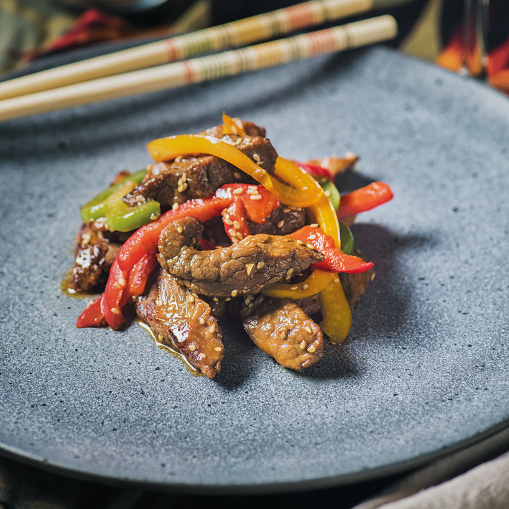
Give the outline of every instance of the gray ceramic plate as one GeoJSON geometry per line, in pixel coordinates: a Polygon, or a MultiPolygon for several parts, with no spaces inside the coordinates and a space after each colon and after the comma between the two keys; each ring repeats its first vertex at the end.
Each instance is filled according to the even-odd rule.
{"type": "Polygon", "coordinates": [[[401,471],[488,435],[509,422],[508,394],[509,208],[506,194],[509,187],[509,99],[481,85],[386,49],[377,48],[344,55],[325,57],[213,83],[65,111],[0,124],[1,181],[0,378],[0,445],[3,454],[71,475],[111,482],[139,483],[162,489],[257,493],[334,485],[401,471]],[[86,302],[61,294],[60,284],[73,259],[72,244],[79,222],[79,206],[103,188],[117,170],[142,168],[150,161],[144,145],[155,137],[197,131],[220,122],[222,111],[262,124],[281,156],[303,159],[352,151],[362,156],[356,177],[345,182],[346,187],[375,179],[387,181],[396,193],[393,202],[362,216],[354,229],[358,248],[375,263],[377,275],[356,313],[349,338],[341,348],[327,347],[323,361],[302,374],[286,371],[254,347],[235,323],[224,324],[226,355],[221,373],[213,380],[191,376],[181,362],[156,347],[145,332],[135,325],[125,331],[77,330],[73,325],[86,302]]]}

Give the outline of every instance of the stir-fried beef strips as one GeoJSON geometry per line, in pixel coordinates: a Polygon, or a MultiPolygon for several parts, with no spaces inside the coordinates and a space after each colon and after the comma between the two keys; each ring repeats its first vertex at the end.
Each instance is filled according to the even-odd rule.
{"type": "Polygon", "coordinates": [[[255,294],[265,287],[279,281],[290,280],[293,274],[306,270],[311,264],[324,260],[323,254],[289,237],[273,236],[265,234],[251,235],[237,243],[230,246],[209,251],[200,251],[197,246],[203,231],[202,225],[196,218],[188,217],[169,224],[160,235],[158,260],[161,266],[176,277],[183,284],[197,293],[213,297],[234,297],[239,294],[255,294]]]}
{"type": "Polygon", "coordinates": [[[178,283],[176,279],[165,271],[161,270],[157,280],[152,286],[147,296],[138,298],[136,305],[138,315],[150,325],[158,341],[181,353],[192,365],[210,378],[220,371],[220,362],[224,355],[221,331],[216,319],[211,316],[210,306],[195,294],[178,283]]]}
{"type": "MultiPolygon", "coordinates": [[[[132,207],[150,198],[158,201],[163,209],[168,209],[176,203],[180,204],[190,199],[209,197],[216,189],[225,184],[242,182],[251,183],[252,179],[230,163],[211,155],[184,156],[171,162],[159,162],[149,167],[144,181],[130,193],[124,197],[124,201],[132,207]]],[[[248,136],[241,136],[233,134],[222,135],[222,125],[200,133],[215,137],[235,146],[250,158],[254,160],[267,171],[272,173],[278,154],[268,139],[264,137],[266,131],[252,123],[243,123],[248,136]]]]}
{"type": "Polygon", "coordinates": [[[244,328],[254,343],[264,352],[275,359],[279,363],[285,367],[300,371],[317,362],[323,356],[323,335],[319,326],[311,320],[295,302],[289,299],[274,299],[261,296],[254,303],[249,305],[240,312],[241,317],[244,328]]]}

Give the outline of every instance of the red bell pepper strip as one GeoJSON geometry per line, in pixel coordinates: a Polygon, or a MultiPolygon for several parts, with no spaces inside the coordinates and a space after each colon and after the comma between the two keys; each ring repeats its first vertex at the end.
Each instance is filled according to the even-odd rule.
{"type": "Polygon", "coordinates": [[[76,328],[83,328],[88,327],[101,326],[105,324],[104,315],[102,311],[102,302],[103,294],[102,294],[93,301],[91,301],[85,310],[81,314],[76,324],[76,328]]]}
{"type": "Polygon", "coordinates": [[[328,169],[318,165],[293,161],[292,161],[294,165],[304,170],[308,173],[314,177],[324,177],[328,179],[334,183],[334,175],[328,169]]]}
{"type": "Polygon", "coordinates": [[[276,194],[269,191],[262,185],[236,184],[228,184],[221,187],[224,189],[228,189],[232,191],[234,197],[240,197],[244,206],[246,216],[248,220],[256,223],[263,224],[269,216],[271,212],[280,207],[280,202],[276,194]]]}
{"type": "Polygon", "coordinates": [[[212,243],[207,240],[202,238],[201,240],[200,238],[199,244],[202,249],[206,251],[210,250],[214,250],[217,248],[212,243]]]}
{"type": "Polygon", "coordinates": [[[323,262],[316,263],[312,265],[315,268],[333,272],[359,273],[367,271],[373,266],[373,262],[366,262],[358,257],[346,254],[336,247],[333,237],[326,234],[319,228],[309,226],[306,226],[288,235],[296,240],[300,240],[312,245],[316,249],[326,256],[323,262]]]}
{"type": "Polygon", "coordinates": [[[387,202],[393,198],[393,194],[390,186],[382,182],[373,182],[367,186],[349,193],[341,196],[341,201],[337,213],[339,219],[355,215],[359,213],[367,211],[387,202]]]}
{"type": "Polygon", "coordinates": [[[246,218],[244,205],[242,200],[239,195],[234,195],[231,203],[227,208],[222,211],[223,222],[225,227],[225,230],[232,243],[236,243],[250,235],[250,233],[246,218]]]}

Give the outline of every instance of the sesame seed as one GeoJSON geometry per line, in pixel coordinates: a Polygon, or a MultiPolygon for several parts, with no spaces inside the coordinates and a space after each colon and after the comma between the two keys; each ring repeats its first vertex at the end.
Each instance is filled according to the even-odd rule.
{"type": "Polygon", "coordinates": [[[225,299],[226,302],[230,302],[232,299],[229,297],[225,299]]]}
{"type": "Polygon", "coordinates": [[[310,249],[314,249],[314,246],[312,244],[309,243],[305,245],[310,249]]]}
{"type": "Polygon", "coordinates": [[[253,155],[253,159],[257,162],[259,162],[261,159],[259,155],[260,154],[254,153],[253,155]]]}
{"type": "Polygon", "coordinates": [[[152,213],[150,217],[151,220],[156,220],[158,217],[156,214],[152,213]]]}
{"type": "Polygon", "coordinates": [[[314,223],[309,226],[312,228],[318,228],[319,224],[318,226],[318,223],[314,223]]]}
{"type": "Polygon", "coordinates": [[[164,338],[163,337],[160,333],[158,336],[158,339],[160,342],[163,341],[164,338]]]}
{"type": "Polygon", "coordinates": [[[234,172],[234,176],[236,179],[240,179],[241,178],[241,174],[238,172],[234,172]]]}
{"type": "Polygon", "coordinates": [[[112,313],[117,315],[120,314],[120,310],[118,308],[114,307],[110,309],[112,310],[111,311],[112,313]]]}
{"type": "Polygon", "coordinates": [[[230,226],[234,224],[234,222],[229,219],[225,218],[224,221],[224,223],[230,226]]]}
{"type": "Polygon", "coordinates": [[[255,186],[250,186],[247,191],[249,195],[255,195],[259,194],[258,188],[255,186]]]}
{"type": "Polygon", "coordinates": [[[291,286],[290,289],[290,290],[294,291],[298,289],[298,286],[294,285],[295,286],[291,286]]]}
{"type": "Polygon", "coordinates": [[[305,326],[304,328],[308,333],[312,333],[312,329],[308,326],[305,326]]]}
{"type": "Polygon", "coordinates": [[[293,271],[293,268],[289,268],[286,273],[285,279],[286,278],[287,280],[291,279],[293,271]]]}
{"type": "Polygon", "coordinates": [[[258,261],[257,268],[258,269],[260,269],[264,267],[265,266],[265,262],[264,261],[260,261],[259,263],[258,261]]]}
{"type": "Polygon", "coordinates": [[[139,203],[143,203],[145,200],[145,198],[141,195],[137,195],[136,197],[136,201],[139,203]]]}
{"type": "Polygon", "coordinates": [[[233,225],[235,229],[240,229],[241,227],[241,225],[239,221],[235,221],[234,220],[233,225]]]}
{"type": "Polygon", "coordinates": [[[182,183],[184,184],[179,185],[178,189],[176,190],[180,193],[184,192],[188,188],[188,184],[186,183],[182,183]]]}
{"type": "Polygon", "coordinates": [[[288,213],[292,211],[290,210],[292,209],[287,208],[283,209],[283,211],[284,213],[288,213]]]}
{"type": "Polygon", "coordinates": [[[241,137],[240,139],[239,137],[234,143],[235,146],[239,145],[242,141],[241,137]]]}
{"type": "Polygon", "coordinates": [[[181,234],[183,233],[183,228],[180,226],[178,226],[177,229],[178,233],[181,234]]]}
{"type": "Polygon", "coordinates": [[[238,293],[238,292],[237,290],[233,290],[231,293],[232,298],[233,297],[236,297],[238,293]]]}
{"type": "Polygon", "coordinates": [[[326,190],[324,193],[326,197],[330,197],[331,193],[330,190],[326,190]]]}
{"type": "Polygon", "coordinates": [[[313,353],[317,350],[316,349],[314,345],[310,345],[307,349],[308,352],[313,353]]]}
{"type": "Polygon", "coordinates": [[[223,350],[222,349],[221,347],[215,347],[214,350],[219,352],[223,350]]]}
{"type": "Polygon", "coordinates": [[[302,285],[302,290],[307,290],[309,287],[310,286],[306,283],[302,285]]]}
{"type": "Polygon", "coordinates": [[[243,238],[243,234],[239,232],[238,233],[237,231],[236,236],[239,240],[242,240],[243,238]]]}
{"type": "Polygon", "coordinates": [[[314,240],[316,239],[316,235],[314,234],[308,236],[308,240],[314,240]]]}
{"type": "Polygon", "coordinates": [[[195,300],[194,294],[193,296],[192,294],[188,296],[188,302],[193,303],[195,300]]]}
{"type": "Polygon", "coordinates": [[[114,284],[115,287],[119,289],[123,288],[123,284],[122,286],[119,281],[116,281],[114,284]]]}
{"type": "Polygon", "coordinates": [[[250,275],[254,268],[254,263],[248,263],[250,264],[246,264],[245,268],[248,276],[250,275]]]}
{"type": "Polygon", "coordinates": [[[212,299],[216,302],[218,302],[219,299],[216,297],[215,297],[212,299]]]}
{"type": "MultiPolygon", "coordinates": [[[[238,188],[233,191],[233,193],[238,195],[243,194],[244,190],[243,188],[238,188]]],[[[238,178],[240,178],[240,173],[239,176],[238,178]]]]}
{"type": "Polygon", "coordinates": [[[178,155],[180,156],[178,156],[175,158],[175,162],[180,162],[182,160],[182,156],[178,155]]]}
{"type": "Polygon", "coordinates": [[[91,238],[91,235],[89,234],[84,234],[82,237],[81,243],[82,245],[86,245],[90,242],[91,238]]]}
{"type": "Polygon", "coordinates": [[[179,207],[179,203],[175,202],[174,204],[173,202],[172,208],[173,210],[177,210],[179,207]]]}
{"type": "Polygon", "coordinates": [[[251,195],[250,198],[252,200],[262,200],[262,196],[258,194],[256,195],[251,195]]]}
{"type": "Polygon", "coordinates": [[[214,322],[210,325],[209,329],[211,333],[215,332],[216,328],[216,322],[214,322]]]}
{"type": "Polygon", "coordinates": [[[199,318],[199,323],[203,325],[204,323],[205,325],[205,319],[202,317],[199,318]]]}
{"type": "Polygon", "coordinates": [[[301,345],[299,345],[301,349],[305,349],[306,345],[306,342],[304,340],[299,344],[301,345]]]}
{"type": "Polygon", "coordinates": [[[284,329],[282,332],[281,330],[280,337],[281,339],[285,339],[286,337],[286,332],[284,329]]]}
{"type": "Polygon", "coordinates": [[[192,344],[189,346],[189,350],[192,352],[194,352],[196,350],[196,346],[193,344],[192,344]]]}
{"type": "Polygon", "coordinates": [[[228,232],[228,233],[231,237],[235,237],[236,236],[236,232],[235,231],[232,227],[228,232]]]}
{"type": "Polygon", "coordinates": [[[278,222],[277,225],[278,228],[282,228],[284,224],[284,220],[282,220],[278,222]]]}

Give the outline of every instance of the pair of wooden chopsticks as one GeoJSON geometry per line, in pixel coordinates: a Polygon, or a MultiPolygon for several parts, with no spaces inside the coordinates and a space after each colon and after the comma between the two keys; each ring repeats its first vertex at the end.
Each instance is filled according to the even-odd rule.
{"type": "Polygon", "coordinates": [[[239,47],[254,42],[275,37],[373,9],[373,0],[314,0],[279,10],[130,49],[17,78],[0,83],[0,121],[100,101],[175,87],[235,75],[321,54],[341,51],[390,39],[397,35],[397,26],[393,17],[386,15],[331,28],[187,60],[182,60],[200,54],[216,52],[226,48],[239,47]]]}

